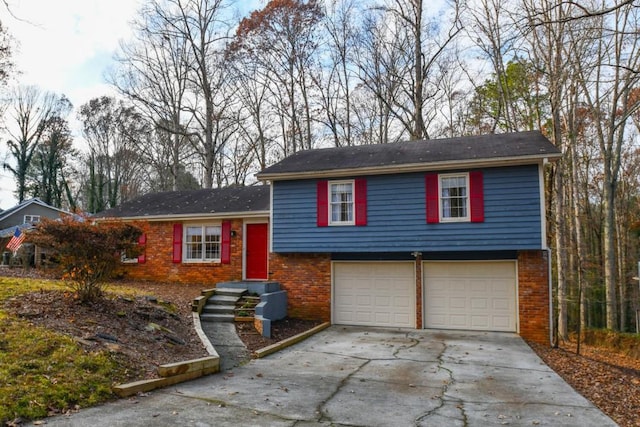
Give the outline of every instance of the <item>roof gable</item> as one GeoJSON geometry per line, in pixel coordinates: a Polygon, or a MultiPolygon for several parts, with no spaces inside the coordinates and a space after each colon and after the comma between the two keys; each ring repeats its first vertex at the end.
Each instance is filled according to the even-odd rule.
{"type": "Polygon", "coordinates": [[[63,210],[49,205],[38,198],[31,198],[24,201],[6,210],[0,212],[0,222],[13,215],[35,204],[55,212],[65,214],[69,214],[69,212],[63,210]]]}
{"type": "Polygon", "coordinates": [[[251,187],[233,187],[218,189],[208,189],[151,193],[126,202],[114,208],[98,213],[95,217],[110,218],[139,218],[143,219],[200,216],[222,216],[230,214],[255,213],[268,212],[270,200],[270,187],[266,185],[260,185],[251,187]]]}
{"type": "Polygon", "coordinates": [[[320,149],[301,151],[288,157],[257,174],[258,179],[291,179],[327,175],[336,176],[361,173],[376,174],[415,171],[459,167],[465,165],[498,165],[536,163],[546,158],[551,159],[561,156],[561,152],[545,137],[538,131],[524,132],[405,142],[320,149]]]}

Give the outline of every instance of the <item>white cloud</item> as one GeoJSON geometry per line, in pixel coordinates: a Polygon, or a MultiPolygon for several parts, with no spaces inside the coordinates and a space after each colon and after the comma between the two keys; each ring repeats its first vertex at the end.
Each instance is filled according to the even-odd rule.
{"type": "MultiPolygon", "coordinates": [[[[66,95],[77,108],[94,97],[113,94],[114,90],[104,82],[104,71],[111,61],[120,40],[128,38],[131,32],[130,23],[139,7],[141,0],[9,0],[10,15],[3,12],[2,23],[18,43],[13,59],[20,73],[16,78],[20,84],[36,85],[44,90],[66,95]]],[[[11,194],[15,186],[6,171],[0,171],[0,207],[5,209],[14,205],[16,201],[11,194]]],[[[0,145],[0,157],[4,158],[6,147],[0,145]]],[[[76,140],[79,135],[75,132],[76,140]]]]}
{"type": "Polygon", "coordinates": [[[58,0],[54,1],[38,0],[22,0],[10,6],[11,10],[18,19],[8,18],[3,21],[19,44],[15,59],[19,69],[24,73],[20,78],[21,83],[36,84],[45,89],[63,93],[72,89],[75,84],[99,83],[103,81],[101,71],[89,76],[77,74],[89,63],[105,56],[108,61],[117,47],[119,40],[127,37],[130,33],[129,23],[135,14],[139,2],[128,0],[58,0]]]}
{"type": "MultiPolygon", "coordinates": [[[[66,95],[77,109],[92,98],[103,95],[111,95],[116,92],[104,81],[104,73],[111,62],[120,40],[128,39],[131,34],[130,23],[144,0],[8,0],[9,7],[15,18],[7,14],[1,2],[2,21],[19,45],[13,59],[22,74],[17,77],[19,83],[36,85],[45,90],[66,95]]],[[[0,208],[7,209],[17,202],[11,194],[15,188],[9,173],[0,169],[0,208]]],[[[237,7],[242,15],[265,6],[267,0],[231,0],[232,6],[237,7]]],[[[77,122],[71,122],[76,146],[82,149],[83,143],[79,134],[77,122]]],[[[0,143],[0,160],[4,159],[7,147],[0,143]]],[[[75,118],[75,111],[70,119],[75,118]]]]}

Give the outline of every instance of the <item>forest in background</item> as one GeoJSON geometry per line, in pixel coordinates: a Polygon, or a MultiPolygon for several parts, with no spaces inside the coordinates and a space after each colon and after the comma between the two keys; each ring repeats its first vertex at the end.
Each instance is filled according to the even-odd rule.
{"type": "Polygon", "coordinates": [[[301,149],[383,143],[540,129],[563,153],[563,158],[546,169],[548,240],[551,249],[558,335],[562,340],[581,326],[635,332],[640,299],[638,278],[639,197],[640,67],[640,6],[631,1],[464,0],[272,0],[243,17],[231,2],[220,0],[152,0],[145,3],[132,24],[135,36],[122,42],[116,57],[117,65],[105,74],[120,96],[95,98],[80,106],[73,106],[63,94],[50,93],[33,86],[11,87],[11,40],[5,29],[0,32],[0,79],[8,96],[3,136],[10,154],[3,166],[15,178],[17,199],[37,197],[54,206],[94,213],[149,192],[255,184],[254,173],[301,149]],[[80,123],[82,141],[74,141],[70,127],[72,119],[80,123]]]}

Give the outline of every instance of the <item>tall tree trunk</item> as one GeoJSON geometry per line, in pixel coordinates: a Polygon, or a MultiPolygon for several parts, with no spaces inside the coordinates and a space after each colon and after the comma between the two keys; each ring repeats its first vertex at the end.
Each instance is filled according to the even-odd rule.
{"type": "Polygon", "coordinates": [[[603,230],[604,274],[606,305],[606,325],[607,329],[616,330],[618,326],[617,321],[616,269],[615,258],[615,242],[614,203],[615,185],[611,179],[610,172],[605,168],[605,175],[603,205],[604,217],[603,230]]]}

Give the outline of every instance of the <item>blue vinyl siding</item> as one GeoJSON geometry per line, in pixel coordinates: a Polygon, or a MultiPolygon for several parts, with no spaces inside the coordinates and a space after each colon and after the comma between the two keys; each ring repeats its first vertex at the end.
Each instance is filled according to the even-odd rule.
{"type": "Polygon", "coordinates": [[[537,164],[526,166],[483,169],[485,222],[479,223],[448,223],[426,224],[424,173],[367,176],[368,222],[366,226],[340,226],[318,227],[316,223],[316,180],[280,181],[273,182],[273,252],[327,252],[482,251],[541,249],[540,189],[537,164]]]}

